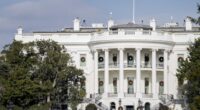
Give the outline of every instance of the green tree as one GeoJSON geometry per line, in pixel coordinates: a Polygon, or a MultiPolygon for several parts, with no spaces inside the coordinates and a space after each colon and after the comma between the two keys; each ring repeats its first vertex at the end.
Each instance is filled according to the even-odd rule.
{"type": "MultiPolygon", "coordinates": [[[[200,25],[200,16],[199,17],[197,18],[189,17],[193,23],[200,25]]],[[[197,13],[200,15],[200,8],[200,4],[197,4],[198,10],[197,8],[197,13]]]]}
{"type": "Polygon", "coordinates": [[[188,47],[189,54],[188,58],[186,60],[182,61],[180,66],[179,67],[177,75],[179,81],[179,85],[182,89],[183,95],[186,95],[188,99],[188,100],[191,110],[200,110],[200,76],[200,39],[197,39],[194,44],[190,45],[189,49],[188,47]]]}
{"type": "Polygon", "coordinates": [[[85,95],[85,91],[84,84],[85,78],[83,75],[83,71],[76,68],[70,64],[70,56],[65,51],[64,47],[62,47],[55,42],[50,40],[48,41],[39,41],[27,43],[23,43],[18,41],[14,41],[11,45],[6,46],[3,51],[4,55],[1,59],[0,67],[0,71],[2,71],[2,74],[0,74],[0,78],[6,79],[6,83],[2,83],[2,88],[6,88],[2,93],[3,104],[6,105],[8,101],[12,101],[16,105],[25,108],[27,108],[33,105],[37,104],[41,102],[46,103],[51,101],[53,103],[66,103],[74,109],[77,105],[82,100],[85,95]]]}
{"type": "MultiPolygon", "coordinates": [[[[200,38],[198,39],[196,39],[194,43],[189,46],[188,50],[189,54],[186,60],[183,60],[180,65],[177,71],[178,71],[177,76],[179,82],[179,88],[182,94],[186,96],[188,100],[190,109],[193,110],[200,110],[200,74],[200,38]]],[[[190,17],[190,18],[192,21],[193,22],[199,25],[200,25],[200,17],[197,18],[197,19],[190,17]]],[[[200,6],[198,3],[198,14],[200,14],[200,6]]]]}

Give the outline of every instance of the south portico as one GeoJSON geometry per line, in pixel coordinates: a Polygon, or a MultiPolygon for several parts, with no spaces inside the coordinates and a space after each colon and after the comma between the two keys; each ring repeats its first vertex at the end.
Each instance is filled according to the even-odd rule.
{"type": "Polygon", "coordinates": [[[105,98],[112,97],[124,98],[128,97],[143,98],[147,98],[158,99],[159,94],[160,95],[167,94],[168,72],[168,60],[164,60],[164,59],[168,59],[170,53],[169,49],[147,48],[105,48],[103,49],[94,49],[93,51],[94,55],[95,77],[95,93],[100,94],[105,98]]]}

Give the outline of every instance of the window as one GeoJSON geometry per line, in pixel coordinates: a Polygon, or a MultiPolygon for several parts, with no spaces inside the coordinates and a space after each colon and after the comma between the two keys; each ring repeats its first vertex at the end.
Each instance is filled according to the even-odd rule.
{"type": "Polygon", "coordinates": [[[133,55],[132,55],[128,53],[127,54],[128,67],[132,67],[133,65],[134,59],[133,55]]]}
{"type": "Polygon", "coordinates": [[[134,94],[134,78],[133,77],[129,77],[127,78],[128,88],[128,92],[127,90],[128,94],[134,94]]]}
{"type": "Polygon", "coordinates": [[[147,53],[146,52],[144,57],[145,63],[145,65],[143,66],[148,67],[149,61],[149,54],[147,53]]]}
{"type": "Polygon", "coordinates": [[[98,60],[98,67],[100,68],[104,68],[104,57],[103,56],[105,55],[99,54],[98,57],[99,55],[98,60]]]}
{"type": "Polygon", "coordinates": [[[113,84],[114,94],[117,94],[117,78],[113,78],[113,84]]]}
{"type": "Polygon", "coordinates": [[[80,54],[80,65],[81,67],[85,67],[86,65],[86,55],[84,54],[80,54]]]}
{"type": "Polygon", "coordinates": [[[160,81],[159,84],[159,93],[160,95],[164,93],[164,81],[160,81]]]}
{"type": "Polygon", "coordinates": [[[113,54],[113,60],[114,66],[117,66],[117,54],[113,54]]]}
{"type": "Polygon", "coordinates": [[[145,94],[148,94],[149,92],[149,78],[145,78],[145,94]]]}
{"type": "Polygon", "coordinates": [[[103,78],[100,78],[98,79],[99,83],[99,89],[98,87],[99,94],[102,94],[104,91],[104,85],[103,78]]]}
{"type": "Polygon", "coordinates": [[[177,58],[178,68],[181,64],[181,63],[184,59],[184,54],[179,54],[178,53],[177,58]]]}

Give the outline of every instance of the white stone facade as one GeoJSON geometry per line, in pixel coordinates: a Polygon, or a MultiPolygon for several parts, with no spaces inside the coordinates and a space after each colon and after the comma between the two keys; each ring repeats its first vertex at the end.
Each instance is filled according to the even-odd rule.
{"type": "MultiPolygon", "coordinates": [[[[102,103],[101,106],[106,106],[103,108],[116,109],[120,106],[125,110],[136,110],[139,105],[139,101],[141,101],[142,106],[146,107],[146,110],[149,110],[147,106],[150,106],[151,110],[155,110],[160,102],[169,106],[170,98],[179,99],[179,95],[176,74],[176,69],[178,68],[179,60],[187,58],[187,48],[191,42],[194,42],[194,39],[200,37],[199,27],[192,27],[190,22],[187,18],[186,27],[160,27],[156,26],[156,22],[155,19],[151,20],[150,26],[146,25],[139,25],[131,23],[124,25],[114,25],[114,21],[109,20],[108,27],[102,27],[94,28],[96,27],[85,28],[80,26],[80,22],[77,17],[74,21],[74,28],[67,28],[62,31],[52,32],[43,32],[23,33],[21,26],[18,30],[18,32],[15,37],[15,40],[20,40],[24,42],[28,42],[42,39],[46,40],[50,39],[55,41],[62,45],[64,45],[68,53],[72,56],[73,62],[77,68],[80,68],[84,70],[86,78],[86,90],[87,94],[86,98],[90,98],[102,103]]],[[[80,109],[85,109],[88,104],[84,103],[79,106],[80,109]]],[[[87,101],[93,103],[90,99],[87,101]]],[[[179,107],[178,110],[183,108],[179,107]]],[[[178,108],[178,104],[176,104],[178,108]]]]}

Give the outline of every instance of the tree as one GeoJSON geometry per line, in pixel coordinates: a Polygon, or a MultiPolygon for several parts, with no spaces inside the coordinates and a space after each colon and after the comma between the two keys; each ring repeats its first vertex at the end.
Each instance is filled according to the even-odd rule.
{"type": "MultiPolygon", "coordinates": [[[[189,54],[186,60],[183,60],[180,65],[178,69],[177,78],[178,78],[179,88],[181,90],[182,94],[186,96],[188,100],[190,109],[193,110],[200,110],[200,74],[200,38],[197,38],[194,43],[189,46],[188,50],[189,54]]],[[[190,17],[193,22],[199,25],[200,25],[200,17],[196,19],[191,17],[190,17]]],[[[200,6],[198,3],[198,14],[200,14],[200,6]]]]}
{"type": "Polygon", "coordinates": [[[186,95],[188,99],[188,100],[191,110],[199,110],[200,108],[200,74],[200,39],[196,39],[194,44],[190,45],[189,49],[188,47],[189,54],[188,58],[186,60],[182,61],[180,66],[179,67],[177,75],[179,81],[179,85],[182,89],[183,95],[186,95]]]}
{"type": "Polygon", "coordinates": [[[4,71],[0,75],[3,79],[7,79],[6,83],[2,83],[5,90],[2,94],[3,104],[6,105],[8,101],[12,101],[14,104],[24,108],[27,108],[31,106],[42,102],[45,103],[49,102],[50,100],[54,103],[65,103],[69,104],[72,108],[76,107],[78,103],[80,103],[85,95],[85,91],[84,84],[85,78],[82,70],[77,69],[73,66],[70,65],[70,56],[65,51],[64,47],[62,47],[55,42],[49,40],[47,41],[39,41],[27,43],[23,43],[18,41],[14,41],[11,45],[6,46],[3,51],[4,55],[1,59],[0,67],[0,71],[4,71]]]}
{"type": "MultiPolygon", "coordinates": [[[[200,16],[199,17],[197,18],[189,17],[193,23],[200,25],[200,16]]],[[[198,10],[197,8],[197,13],[200,15],[200,8],[200,4],[197,4],[198,10]]]]}

